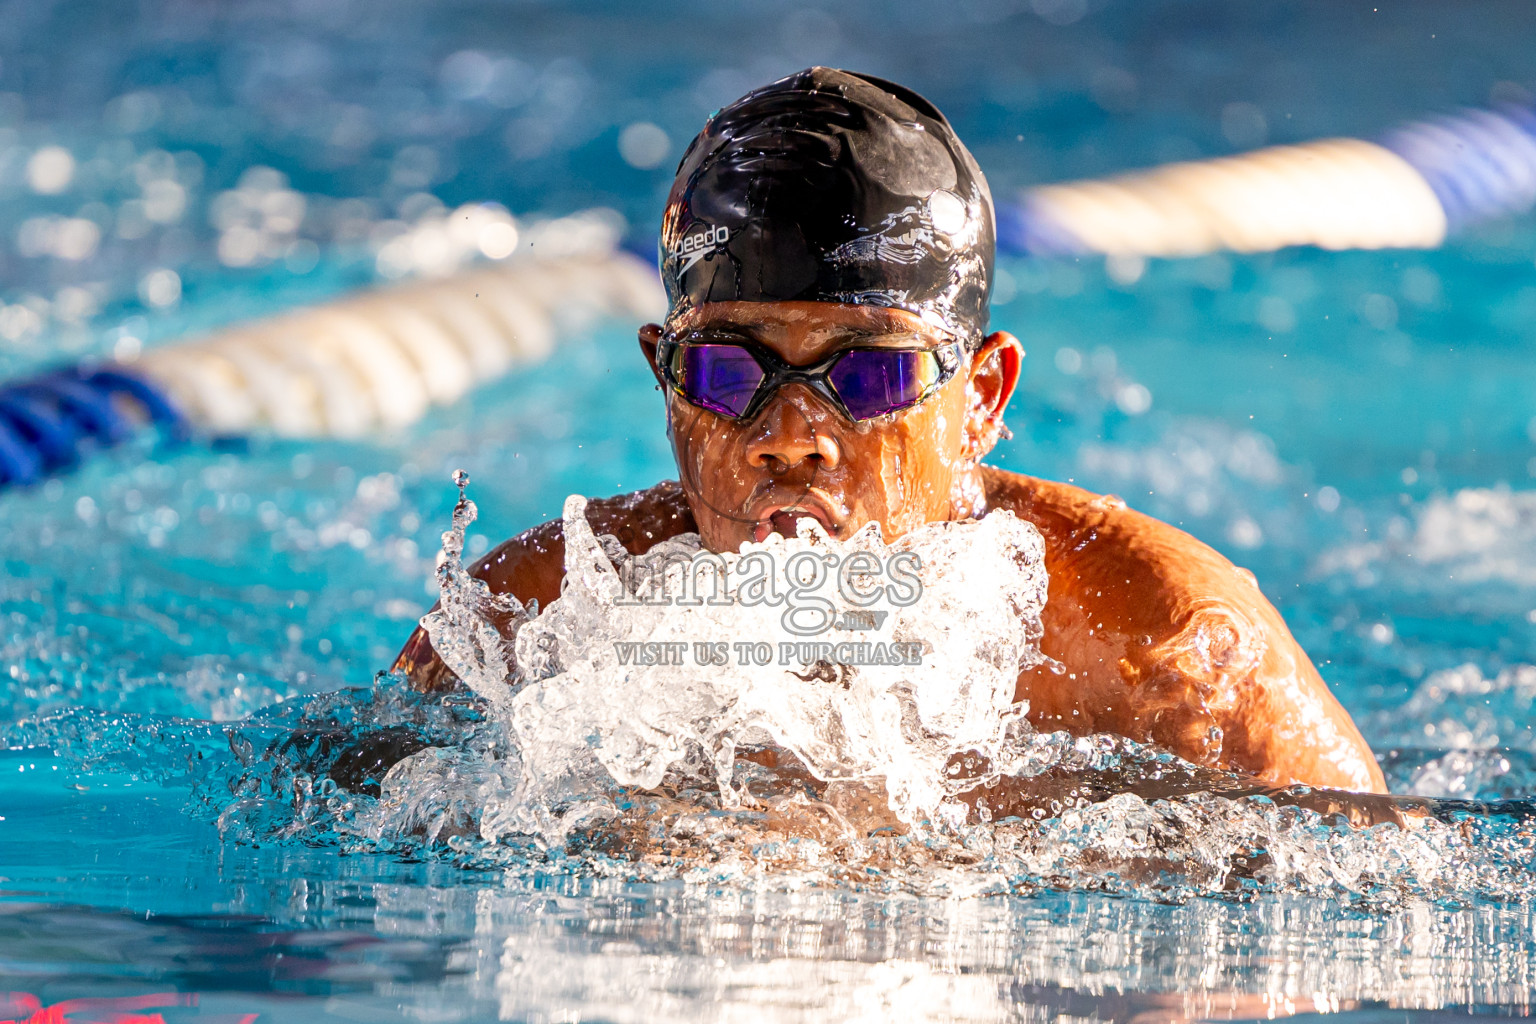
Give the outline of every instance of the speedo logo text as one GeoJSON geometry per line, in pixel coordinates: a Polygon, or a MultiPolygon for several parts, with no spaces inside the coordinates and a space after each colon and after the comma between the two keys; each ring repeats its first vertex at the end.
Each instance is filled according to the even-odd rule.
{"type": "Polygon", "coordinates": [[[725,246],[730,239],[730,230],[724,226],[710,226],[706,230],[688,235],[677,243],[670,252],[670,257],[684,261],[675,273],[679,275],[686,273],[691,267],[705,256],[725,246]]]}

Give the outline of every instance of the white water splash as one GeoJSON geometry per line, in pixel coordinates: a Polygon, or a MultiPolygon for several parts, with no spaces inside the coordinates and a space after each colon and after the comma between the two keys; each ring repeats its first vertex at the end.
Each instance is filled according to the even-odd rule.
{"type": "MultiPolygon", "coordinates": [[[[585,500],[575,495],[565,505],[566,579],[561,597],[535,618],[466,575],[459,558],[463,529],[473,517],[473,505],[462,497],[445,544],[442,607],[423,621],[444,661],[507,719],[523,768],[519,789],[489,809],[481,829],[487,839],[513,831],[558,840],[576,825],[612,815],[614,786],[655,789],[671,771],[712,775],[725,808],[754,803],[750,793],[732,782],[738,745],[773,745],[791,751],[819,780],[883,784],[891,809],[909,826],[931,818],[961,821],[969,810],[952,798],[978,780],[952,778],[944,769],[954,757],[971,751],[1005,769],[1026,707],[1013,701],[1019,671],[1044,659],[1037,648],[1046,589],[1042,542],[1036,529],[1003,511],[978,522],[930,524],[887,547],[872,527],[841,543],[805,520],[798,538],[773,537],[717,559],[725,574],[720,593],[696,605],[640,603],[639,596],[656,584],[681,595],[687,560],[701,551],[697,534],[676,537],[635,561],[610,537],[597,538],[585,518],[585,500]],[[846,614],[864,610],[827,575],[811,600],[824,602],[838,623],[809,637],[790,632],[784,602],[747,604],[737,592],[748,557],[758,556],[780,573],[799,553],[840,566],[858,551],[866,554],[863,566],[886,565],[891,555],[905,552],[922,589],[910,605],[888,605],[877,629],[844,628],[846,614]],[[918,664],[804,665],[780,645],[802,643],[879,645],[921,655],[918,664]],[[643,642],[678,644],[681,664],[635,665],[624,646],[643,642]],[[726,663],[700,665],[697,645],[715,645],[726,663]],[[493,615],[515,623],[515,645],[503,639],[493,615]],[[757,664],[741,644],[772,652],[771,664],[757,664]]],[[[873,591],[870,579],[860,578],[853,596],[873,591]]]]}
{"type": "Polygon", "coordinates": [[[1348,544],[1320,553],[1314,567],[1319,574],[1352,574],[1361,585],[1378,585],[1383,578],[1411,593],[1426,590],[1477,594],[1493,585],[1508,585],[1524,591],[1536,585],[1536,491],[1515,491],[1503,486],[1492,488],[1471,488],[1431,496],[1401,519],[1388,523],[1384,540],[1348,544]]]}
{"type": "MultiPolygon", "coordinates": [[[[1361,828],[1265,797],[1231,799],[1198,789],[1157,800],[1124,789],[1198,768],[1118,737],[1033,733],[1012,698],[1019,669],[1044,660],[1037,647],[1046,585],[1040,538],[1033,528],[1002,512],[976,522],[929,524],[888,547],[873,530],[838,543],[804,521],[797,539],[774,538],[720,558],[731,574],[753,552],[775,556],[916,553],[922,561],[923,599],[892,610],[879,637],[924,644],[919,665],[799,666],[740,664],[634,664],[615,644],[650,642],[796,642],[783,628],[780,607],[706,601],[694,607],[635,603],[659,572],[674,585],[683,568],[632,561],[614,538],[593,536],[579,496],[565,507],[566,580],[561,597],[535,616],[469,577],[458,558],[474,506],[462,498],[445,543],[443,608],[424,621],[451,665],[486,701],[501,727],[462,748],[429,747],[396,764],[383,781],[378,806],[335,823],[339,831],[374,842],[409,835],[441,839],[476,862],[516,864],[527,840],[581,868],[639,878],[701,877],[717,881],[760,874],[949,894],[1032,891],[1043,884],[1138,893],[1161,899],[1262,890],[1329,894],[1366,908],[1399,907],[1405,899],[1528,899],[1536,888],[1529,866],[1536,839],[1526,823],[1465,817],[1361,828]],[[1000,821],[976,821],[958,795],[999,777],[1030,800],[1000,821]],[[786,752],[775,764],[752,759],[764,749],[786,752]],[[513,641],[505,640],[494,621],[512,625],[513,641]]],[[[684,535],[652,551],[685,560],[700,550],[697,536],[684,535]]],[[[817,641],[871,640],[867,632],[832,629],[817,641]]],[[[840,613],[850,610],[834,589],[823,591],[840,613]]]]}
{"type": "Polygon", "coordinates": [[[504,707],[512,696],[510,687],[517,679],[516,665],[509,637],[538,610],[535,601],[527,608],[511,593],[493,593],[487,584],[472,575],[462,561],[466,530],[478,517],[477,507],[466,495],[470,475],[459,469],[453,477],[460,493],[454,509],[451,529],[442,535],[443,550],[437,568],[440,592],[440,605],[423,617],[420,624],[427,632],[439,657],[466,685],[495,706],[504,707]]]}

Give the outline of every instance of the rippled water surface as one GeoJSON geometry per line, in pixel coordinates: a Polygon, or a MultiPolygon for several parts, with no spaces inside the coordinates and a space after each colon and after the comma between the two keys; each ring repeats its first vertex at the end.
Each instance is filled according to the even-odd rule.
{"type": "MultiPolygon", "coordinates": [[[[626,806],[632,837],[689,822],[684,844],[636,866],[592,834],[566,852],[480,838],[477,798],[505,744],[499,720],[477,701],[423,702],[378,673],[437,594],[433,567],[456,500],[450,472],[468,469],[480,514],[464,541],[468,555],[561,510],[565,496],[633,490],[672,474],[658,400],[627,325],[610,325],[402,433],[357,443],[140,444],[0,503],[0,985],[38,1003],[197,992],[199,1005],[164,1009],[165,1020],[800,1019],[1202,1020],[1341,1013],[1360,1022],[1528,1013],[1535,992],[1536,392],[1531,386],[1536,228],[1529,219],[1486,228],[1435,253],[1286,253],[1106,267],[1100,262],[1003,263],[994,318],[1030,351],[1000,465],[1117,493],[1251,567],[1377,751],[1394,792],[1446,801],[1425,829],[1374,832],[1219,796],[1098,804],[946,847],[899,836],[854,852],[885,873],[826,872],[830,842],[804,821],[780,831],[694,803],[626,806]],[[388,787],[381,764],[415,754],[410,800],[388,787]]],[[[1374,134],[1402,118],[1536,91],[1527,8],[1488,3],[1456,19],[1437,6],[982,1],[928,7],[596,4],[5,4],[0,35],[0,371],[8,376],[80,354],[122,352],[378,280],[444,269],[442,251],[398,242],[460,203],[496,200],[521,216],[605,205],[624,214],[636,245],[649,245],[670,168],[707,112],[754,83],[820,60],[909,81],[952,115],[1001,196],[1026,183],[1335,133],[1374,134]]],[[[1039,740],[1039,765],[1069,773],[1152,769],[1156,752],[1039,740]]]]}

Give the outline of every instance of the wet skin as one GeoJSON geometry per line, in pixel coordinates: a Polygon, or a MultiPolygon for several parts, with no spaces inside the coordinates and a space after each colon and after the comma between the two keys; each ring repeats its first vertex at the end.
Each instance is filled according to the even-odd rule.
{"type": "MultiPolygon", "coordinates": [[[[634,554],[665,538],[695,530],[710,551],[733,551],[774,531],[793,536],[798,517],[812,516],[839,539],[874,520],[889,541],[926,522],[965,519],[1003,508],[1036,525],[1044,539],[1049,584],[1041,648],[1066,671],[1039,667],[1020,674],[1017,698],[1029,701],[1029,718],[1041,731],[1110,732],[1162,746],[1197,764],[1243,773],[1271,785],[1301,784],[1364,792],[1385,792],[1384,778],[1363,738],[1249,573],[1186,533],[1128,508],[1118,499],[980,464],[1004,430],[1002,414],[1017,385],[1024,353],[1015,337],[1001,331],[988,336],[955,377],[920,405],[877,420],[855,423],[802,383],[787,384],[748,422],[730,421],[667,392],[668,427],[681,477],[641,492],[589,502],[588,516],[597,533],[612,533],[634,554]]],[[[874,307],[802,302],[760,303],[711,303],[678,316],[672,330],[718,327],[749,335],[793,365],[809,365],[850,344],[936,347],[949,340],[911,313],[874,307]]],[[[472,570],[492,587],[544,605],[558,596],[564,569],[561,524],[552,520],[496,548],[472,570]]],[[[394,666],[427,689],[454,681],[418,629],[394,666]]],[[[649,324],[639,331],[639,343],[654,371],[661,327],[649,324]]]]}

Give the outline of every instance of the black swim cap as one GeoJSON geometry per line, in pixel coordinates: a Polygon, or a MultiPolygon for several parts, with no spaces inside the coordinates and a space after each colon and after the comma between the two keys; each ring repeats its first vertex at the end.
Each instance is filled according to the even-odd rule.
{"type": "Polygon", "coordinates": [[[995,248],[995,224],[990,192],[980,169],[939,110],[915,92],[878,78],[815,66],[758,89],[715,114],[685,152],[669,195],[660,242],[661,269],[670,300],[669,321],[687,309],[712,301],[816,301],[873,305],[908,310],[973,346],[986,331],[995,248]]]}

